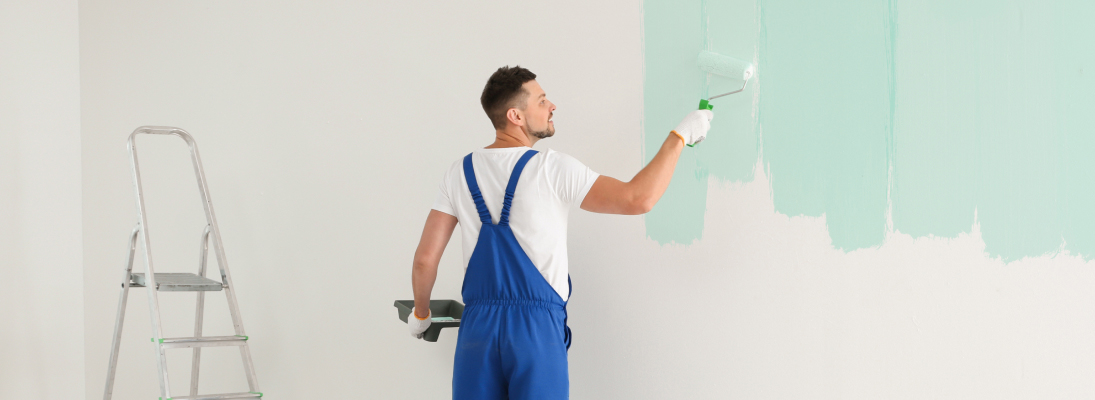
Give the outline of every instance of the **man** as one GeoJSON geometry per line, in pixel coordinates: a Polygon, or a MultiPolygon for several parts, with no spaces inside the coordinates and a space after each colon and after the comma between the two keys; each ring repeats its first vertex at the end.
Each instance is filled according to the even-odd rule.
{"type": "Polygon", "coordinates": [[[430,324],[429,301],[441,255],[459,221],[462,230],[465,271],[462,294],[465,305],[458,334],[453,381],[453,399],[494,400],[565,399],[569,397],[567,353],[571,339],[565,306],[570,294],[567,254],[567,219],[571,206],[578,203],[584,210],[601,213],[633,215],[648,213],[666,190],[683,147],[705,139],[713,114],[708,110],[692,111],[667,138],[654,158],[629,183],[597,174],[574,158],[550,149],[542,153],[531,149],[539,140],[555,135],[552,118],[555,107],[535,80],[536,75],[523,67],[499,68],[488,80],[480,100],[496,131],[494,143],[454,163],[440,185],[440,192],[428,217],[414,260],[412,277],[415,305],[409,323],[412,336],[419,337],[430,324]]]}

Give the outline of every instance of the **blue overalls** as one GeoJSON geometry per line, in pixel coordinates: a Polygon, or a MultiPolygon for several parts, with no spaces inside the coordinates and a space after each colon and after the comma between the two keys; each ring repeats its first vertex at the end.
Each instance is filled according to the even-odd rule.
{"type": "Polygon", "coordinates": [[[519,160],[510,176],[498,225],[493,224],[475,178],[471,153],[463,159],[463,167],[466,181],[481,220],[482,226],[463,281],[462,294],[465,306],[458,333],[453,376],[453,400],[560,400],[569,398],[569,383],[567,354],[571,339],[567,320],[566,303],[543,276],[520,246],[509,224],[509,214],[516,187],[524,166],[538,151],[528,150],[519,160]]]}

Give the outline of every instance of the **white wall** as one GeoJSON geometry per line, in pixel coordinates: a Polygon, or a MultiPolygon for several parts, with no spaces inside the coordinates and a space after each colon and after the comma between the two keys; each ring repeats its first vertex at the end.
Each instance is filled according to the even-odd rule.
{"type": "MultiPolygon", "coordinates": [[[[578,156],[596,170],[618,176],[633,174],[640,166],[641,65],[639,2],[573,2],[543,4],[375,2],[212,2],[81,1],[81,26],[85,232],[88,397],[101,393],[126,239],[136,219],[124,139],[135,127],[147,124],[174,125],[191,131],[200,146],[262,389],[272,398],[447,398],[449,391],[456,331],[446,331],[436,345],[410,339],[396,315],[392,300],[410,298],[410,260],[444,169],[465,154],[492,141],[493,131],[477,100],[484,82],[497,67],[519,63],[533,70],[557,106],[557,137],[540,144],[578,156]]],[[[152,137],[139,143],[150,197],[150,227],[158,271],[193,271],[202,223],[189,167],[177,139],[152,137]]],[[[573,356],[574,398],[591,398],[603,383],[586,377],[617,362],[590,359],[599,329],[595,317],[601,312],[589,254],[616,251],[582,246],[592,225],[609,224],[611,235],[642,243],[641,217],[585,216],[573,220],[575,295],[571,313],[577,337],[573,356]]],[[[154,397],[157,389],[145,294],[138,290],[131,296],[117,389],[119,399],[154,397]]],[[[237,357],[231,350],[207,349],[203,391],[243,389],[237,357]]],[[[193,294],[161,294],[167,336],[188,336],[193,314],[193,294]]],[[[460,299],[461,261],[458,235],[443,260],[435,297],[460,299]]],[[[188,351],[169,352],[176,394],[186,394],[188,351]]],[[[222,301],[209,304],[209,335],[229,332],[222,301]]]]}
{"type": "MultiPolygon", "coordinates": [[[[409,339],[391,301],[409,297],[410,259],[443,170],[456,159],[491,140],[491,129],[476,100],[486,78],[498,66],[518,63],[533,70],[557,106],[557,136],[538,145],[570,153],[601,173],[627,179],[640,167],[642,87],[641,10],[639,1],[573,1],[538,4],[503,2],[154,2],[103,0],[81,2],[80,27],[87,395],[101,395],[126,238],[136,219],[124,139],[137,125],[178,125],[194,134],[201,148],[263,391],[271,398],[439,399],[448,397],[455,332],[447,330],[435,345],[409,339]]],[[[703,240],[691,246],[660,246],[645,238],[642,218],[574,213],[571,223],[571,262],[575,288],[569,312],[576,339],[570,355],[574,399],[757,398],[1071,398],[1095,396],[1095,348],[1088,339],[1095,331],[1089,292],[1095,273],[1085,261],[1064,254],[1006,264],[986,257],[980,234],[914,240],[894,232],[880,248],[844,253],[832,249],[824,219],[775,214],[763,158],[753,183],[711,182],[703,240]]],[[[179,141],[149,137],[141,146],[149,188],[150,225],[159,271],[192,271],[202,222],[191,175],[179,141]]],[[[152,397],[157,389],[144,292],[132,295],[117,390],[119,399],[152,397]]],[[[238,358],[228,350],[206,352],[206,391],[241,389],[238,358]]],[[[193,311],[191,294],[162,294],[167,335],[188,335],[193,311]]],[[[458,298],[462,275],[457,234],[442,261],[435,298],[458,298]]],[[[178,394],[188,379],[186,350],[169,353],[178,394]]],[[[209,304],[209,335],[229,331],[222,301],[209,304]]]]}
{"type": "Polygon", "coordinates": [[[83,286],[81,244],[80,127],[78,29],[77,5],[75,1],[51,1],[17,2],[0,2],[0,268],[2,287],[0,294],[0,399],[46,399],[79,398],[83,392],[83,286]]]}

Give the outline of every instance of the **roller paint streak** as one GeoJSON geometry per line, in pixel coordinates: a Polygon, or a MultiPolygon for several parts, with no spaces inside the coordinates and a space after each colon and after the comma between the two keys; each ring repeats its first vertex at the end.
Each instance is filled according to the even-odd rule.
{"type": "Polygon", "coordinates": [[[887,24],[890,14],[886,1],[866,1],[789,3],[778,1],[760,1],[762,32],[758,70],[763,76],[760,92],[760,124],[764,134],[763,159],[770,170],[775,211],[790,216],[825,217],[833,247],[847,251],[880,245],[885,238],[890,166],[887,147],[890,136],[892,44],[887,24]]]}
{"type": "MultiPolygon", "coordinates": [[[[768,84],[747,87],[747,94],[759,90],[759,109],[754,109],[753,96],[730,96],[722,99],[711,132],[703,145],[683,154],[667,194],[645,219],[649,236],[661,243],[691,243],[702,236],[708,180],[751,181],[761,145],[757,139],[762,129],[766,138],[764,159],[771,172],[777,211],[790,215],[827,216],[835,247],[848,249],[875,246],[884,238],[889,180],[887,152],[890,124],[889,74],[884,72],[888,56],[883,23],[888,16],[882,2],[864,8],[858,3],[826,10],[824,5],[809,6],[828,19],[822,22],[797,6],[735,1],[644,2],[645,60],[644,114],[645,149],[658,149],[666,131],[691,107],[682,99],[691,93],[706,94],[735,90],[742,81],[715,77],[699,70],[692,61],[702,49],[721,54],[751,54],[760,42],[759,72],[769,63],[773,70],[764,72],[768,84]],[[867,80],[832,79],[853,75],[860,70],[843,66],[845,52],[875,59],[876,65],[865,66],[867,80]],[[843,44],[825,33],[832,23],[851,25],[837,32],[837,40],[869,33],[869,37],[843,44]],[[857,96],[870,91],[874,96],[834,100],[831,91],[852,85],[857,96]],[[858,111],[873,112],[879,117],[869,121],[859,119],[858,111]],[[873,166],[874,172],[863,177],[856,174],[873,166]],[[862,135],[874,138],[865,149],[862,135]],[[744,10],[763,13],[759,20],[744,10]],[[818,103],[830,113],[816,113],[818,103]],[[800,116],[817,116],[811,120],[800,116]]],[[[648,150],[646,161],[654,155],[648,150]]]]}
{"type": "MultiPolygon", "coordinates": [[[[696,64],[697,55],[706,50],[721,54],[750,55],[755,53],[757,33],[752,1],[704,1],[698,0],[668,1],[644,1],[644,115],[643,122],[645,163],[652,158],[670,131],[684,115],[696,108],[696,100],[709,95],[740,89],[741,81],[717,76],[702,71],[696,64]]],[[[717,99],[717,112],[707,139],[701,145],[683,152],[670,186],[653,211],[644,217],[648,237],[660,243],[690,244],[702,238],[708,186],[712,178],[716,181],[751,181],[758,156],[757,130],[752,116],[754,85],[750,84],[743,93],[717,99]]]]}
{"type": "Polygon", "coordinates": [[[1095,169],[1095,139],[1091,133],[1095,122],[1095,83],[1082,72],[1084,66],[1095,64],[1095,46],[1088,40],[1095,32],[1090,22],[1095,16],[1095,6],[1089,2],[980,1],[957,3],[934,1],[902,3],[898,82],[899,80],[896,154],[902,165],[895,176],[894,215],[895,230],[915,236],[953,236],[969,230],[976,212],[988,253],[1008,261],[1065,251],[1091,259],[1095,251],[1095,169]],[[947,62],[940,63],[925,59],[930,55],[947,62]],[[936,72],[926,77],[922,72],[926,67],[936,72]]]}

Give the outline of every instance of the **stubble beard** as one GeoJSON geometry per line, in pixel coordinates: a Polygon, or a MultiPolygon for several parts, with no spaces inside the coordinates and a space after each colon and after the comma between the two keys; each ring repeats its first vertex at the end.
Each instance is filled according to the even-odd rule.
{"type": "Polygon", "coordinates": [[[554,128],[549,124],[545,129],[536,131],[530,131],[531,135],[539,139],[543,139],[548,138],[553,136],[555,132],[554,128]]]}

